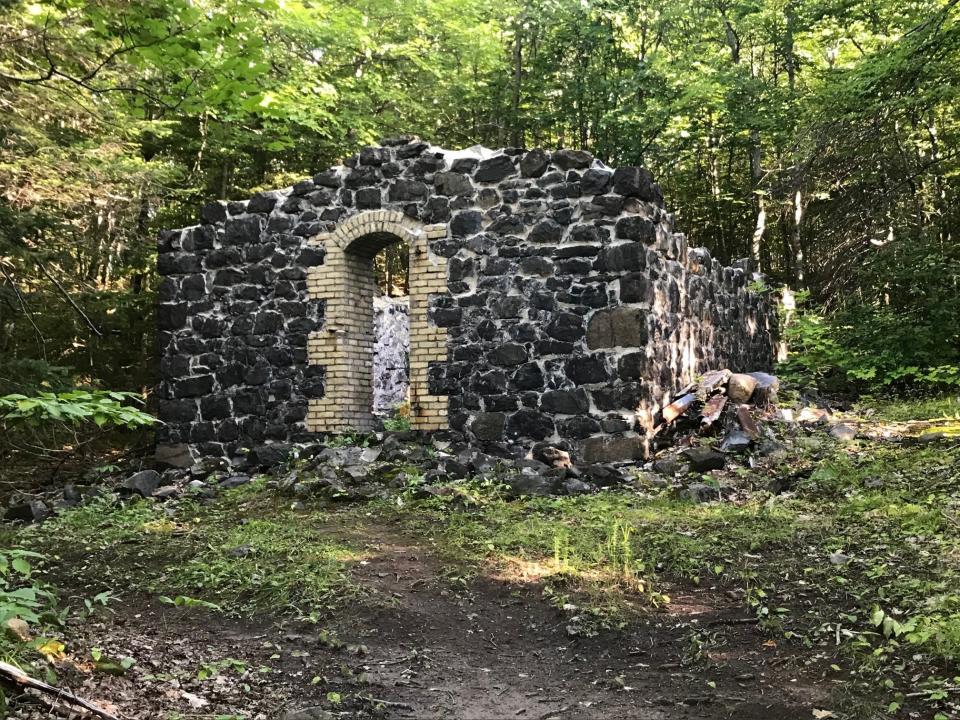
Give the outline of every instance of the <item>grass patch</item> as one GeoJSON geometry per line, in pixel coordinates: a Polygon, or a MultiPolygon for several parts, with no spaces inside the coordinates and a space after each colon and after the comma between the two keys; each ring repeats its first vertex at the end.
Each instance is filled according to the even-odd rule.
{"type": "Polygon", "coordinates": [[[622,491],[574,497],[508,500],[491,490],[477,506],[468,509],[439,497],[422,501],[405,510],[391,510],[400,521],[431,540],[448,559],[465,559],[477,567],[490,560],[500,566],[525,565],[540,577],[559,576],[584,580],[585,587],[596,583],[629,586],[636,583],[655,593],[660,575],[700,582],[703,577],[719,575],[735,564],[735,556],[743,552],[761,552],[788,541],[798,518],[788,511],[758,502],[739,507],[727,504],[695,505],[664,494],[650,499],[622,491]]]}
{"type": "Polygon", "coordinates": [[[960,394],[949,394],[948,395],[911,399],[894,398],[890,399],[866,397],[861,399],[859,406],[865,409],[872,409],[874,418],[895,422],[946,419],[960,419],[960,394]]]}
{"type": "Polygon", "coordinates": [[[54,520],[26,531],[19,541],[47,550],[69,588],[84,589],[91,595],[105,589],[117,592],[125,588],[136,588],[164,596],[194,598],[216,605],[227,613],[241,616],[268,609],[274,613],[316,617],[355,593],[348,580],[348,564],[361,557],[362,549],[324,530],[336,521],[324,511],[296,512],[256,482],[246,487],[226,492],[214,503],[184,503],[174,518],[167,515],[164,506],[152,502],[134,501],[116,505],[109,497],[69,511],[54,520]]]}

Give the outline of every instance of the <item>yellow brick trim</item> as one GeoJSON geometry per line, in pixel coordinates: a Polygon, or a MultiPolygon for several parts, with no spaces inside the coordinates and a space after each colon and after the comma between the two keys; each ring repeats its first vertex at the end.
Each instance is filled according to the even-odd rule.
{"type": "Polygon", "coordinates": [[[372,428],[373,297],[376,290],[372,258],[350,251],[354,242],[373,235],[393,236],[408,243],[409,251],[410,329],[410,379],[411,425],[416,430],[438,430],[448,427],[446,397],[430,395],[428,391],[429,363],[447,361],[446,330],[430,325],[427,315],[429,295],[446,292],[446,260],[430,253],[427,241],[447,236],[447,224],[424,225],[398,211],[377,210],[359,213],[339,223],[334,232],[317,234],[309,243],[325,248],[324,264],[308,269],[307,283],[309,298],[325,301],[325,327],[309,336],[307,348],[309,364],[326,365],[325,397],[309,401],[307,424],[309,430],[317,432],[337,432],[352,429],[368,430],[372,428]]]}

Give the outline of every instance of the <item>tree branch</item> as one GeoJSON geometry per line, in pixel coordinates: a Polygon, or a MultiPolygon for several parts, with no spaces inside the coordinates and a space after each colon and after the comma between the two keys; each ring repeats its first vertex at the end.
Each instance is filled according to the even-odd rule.
{"type": "Polygon", "coordinates": [[[61,284],[46,268],[42,263],[38,261],[38,266],[46,277],[54,283],[60,293],[72,308],[79,314],[91,331],[95,333],[98,337],[102,337],[102,332],[94,324],[79,305],[73,299],[61,284]]]}
{"type": "Polygon", "coordinates": [[[0,265],[0,271],[11,287],[23,312],[32,326],[41,346],[41,351],[46,361],[46,354],[45,339],[41,331],[34,320],[17,285],[1,262],[0,265]]]}

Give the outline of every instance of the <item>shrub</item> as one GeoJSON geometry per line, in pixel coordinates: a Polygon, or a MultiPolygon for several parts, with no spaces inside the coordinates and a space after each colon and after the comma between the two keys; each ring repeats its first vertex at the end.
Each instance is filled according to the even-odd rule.
{"type": "Polygon", "coordinates": [[[108,428],[134,429],[148,426],[158,422],[154,417],[138,408],[144,401],[133,392],[76,390],[65,392],[41,392],[33,395],[13,394],[0,397],[0,430],[4,431],[4,440],[11,446],[34,455],[44,456],[59,453],[66,447],[68,452],[84,445],[108,428]]]}
{"type": "Polygon", "coordinates": [[[77,425],[90,421],[99,427],[106,425],[133,428],[149,425],[157,421],[154,417],[123,401],[131,401],[142,405],[142,399],[135,394],[126,392],[74,390],[62,393],[42,392],[31,397],[20,394],[13,394],[0,397],[0,420],[6,426],[23,425],[33,427],[51,423],[60,423],[77,425]]]}
{"type": "Polygon", "coordinates": [[[779,369],[780,375],[801,385],[815,385],[825,390],[863,392],[882,390],[940,390],[960,386],[960,356],[955,327],[948,323],[940,324],[925,316],[915,317],[911,311],[886,305],[852,305],[828,316],[811,307],[807,296],[798,294],[798,311],[784,322],[784,333],[790,352],[788,359],[779,369]]]}

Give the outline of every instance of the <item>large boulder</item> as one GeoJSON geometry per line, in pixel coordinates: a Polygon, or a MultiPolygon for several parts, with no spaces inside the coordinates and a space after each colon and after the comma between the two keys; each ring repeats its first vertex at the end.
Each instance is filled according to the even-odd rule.
{"type": "Polygon", "coordinates": [[[192,467],[196,461],[196,457],[188,444],[184,443],[177,443],[174,445],[158,445],[153,458],[160,467],[184,468],[192,467]]]}
{"type": "Polygon", "coordinates": [[[748,403],[759,381],[751,375],[743,373],[737,373],[730,376],[727,383],[727,395],[732,402],[739,404],[748,403]]]}
{"type": "Polygon", "coordinates": [[[131,494],[137,494],[144,498],[151,498],[159,486],[161,479],[160,475],[154,470],[143,470],[129,477],[120,486],[131,494]]]}

